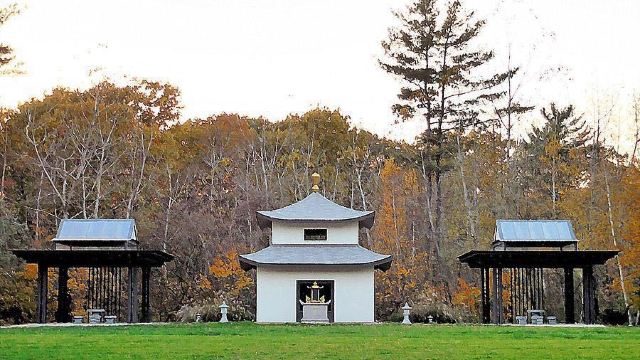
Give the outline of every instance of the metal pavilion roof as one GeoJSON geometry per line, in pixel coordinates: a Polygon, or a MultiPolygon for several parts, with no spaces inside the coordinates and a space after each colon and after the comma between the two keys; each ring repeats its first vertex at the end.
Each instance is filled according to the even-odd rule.
{"type": "Polygon", "coordinates": [[[575,235],[571,222],[568,220],[497,220],[496,225],[496,229],[494,241],[503,242],[576,242],[578,241],[575,235]]]}
{"type": "Polygon", "coordinates": [[[387,270],[391,266],[392,256],[379,254],[358,245],[317,245],[272,245],[254,253],[244,255],[240,255],[239,260],[243,269],[248,270],[258,265],[318,265],[322,266],[331,265],[372,265],[377,269],[387,270]]]}
{"type": "Polygon", "coordinates": [[[76,241],[123,241],[136,240],[136,235],[135,220],[131,219],[65,219],[60,222],[57,234],[53,241],[57,242],[76,241]]]}
{"type": "Polygon", "coordinates": [[[348,208],[335,203],[328,199],[318,193],[313,192],[305,198],[297,202],[282,208],[275,210],[257,212],[257,220],[260,227],[265,228],[270,227],[273,220],[292,221],[302,222],[309,221],[341,221],[358,220],[361,227],[371,228],[373,224],[375,215],[373,211],[361,211],[348,208]]]}

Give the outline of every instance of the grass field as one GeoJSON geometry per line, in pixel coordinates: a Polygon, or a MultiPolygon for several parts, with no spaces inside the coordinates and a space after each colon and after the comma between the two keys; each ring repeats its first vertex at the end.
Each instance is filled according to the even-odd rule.
{"type": "Polygon", "coordinates": [[[263,358],[286,359],[328,359],[339,358],[374,359],[378,358],[401,359],[411,358],[432,359],[640,359],[640,328],[617,327],[603,328],[544,328],[493,326],[433,326],[421,325],[403,326],[398,324],[309,326],[301,325],[258,325],[251,323],[213,324],[184,324],[95,327],[45,327],[0,329],[0,359],[72,359],[79,358],[102,359],[204,359],[219,358],[244,359],[263,358]]]}

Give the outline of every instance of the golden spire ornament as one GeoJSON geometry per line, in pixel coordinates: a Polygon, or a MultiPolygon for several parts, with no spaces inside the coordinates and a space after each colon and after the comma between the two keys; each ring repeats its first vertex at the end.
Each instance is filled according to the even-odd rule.
{"type": "Polygon", "coordinates": [[[311,189],[312,191],[317,193],[319,190],[320,176],[321,175],[316,172],[314,172],[311,176],[313,185],[311,189]]]}

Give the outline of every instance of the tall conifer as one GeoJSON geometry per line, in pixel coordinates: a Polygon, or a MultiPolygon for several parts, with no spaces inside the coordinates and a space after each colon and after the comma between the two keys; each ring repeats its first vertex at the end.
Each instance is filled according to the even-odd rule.
{"type": "Polygon", "coordinates": [[[504,92],[496,89],[518,69],[503,73],[498,73],[483,69],[484,65],[494,58],[493,51],[480,48],[474,43],[486,22],[476,19],[474,12],[465,10],[457,0],[442,4],[436,0],[417,0],[404,10],[394,13],[399,24],[389,30],[388,39],[381,43],[386,55],[380,62],[380,66],[386,71],[398,77],[402,82],[397,102],[393,107],[394,113],[403,121],[414,119],[423,121],[426,129],[419,138],[424,155],[423,174],[427,183],[427,207],[431,217],[432,199],[435,199],[435,216],[431,236],[435,239],[437,256],[441,256],[441,242],[443,238],[443,208],[442,175],[450,169],[455,142],[450,134],[462,134],[473,128],[483,128],[491,120],[482,116],[482,105],[503,96],[504,92]]]}

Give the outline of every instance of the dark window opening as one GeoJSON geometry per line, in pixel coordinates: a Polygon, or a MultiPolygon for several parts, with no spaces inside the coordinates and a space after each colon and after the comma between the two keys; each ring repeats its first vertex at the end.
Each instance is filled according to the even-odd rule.
{"type": "Polygon", "coordinates": [[[327,240],[327,229],[305,229],[304,232],[304,240],[327,240]]]}

